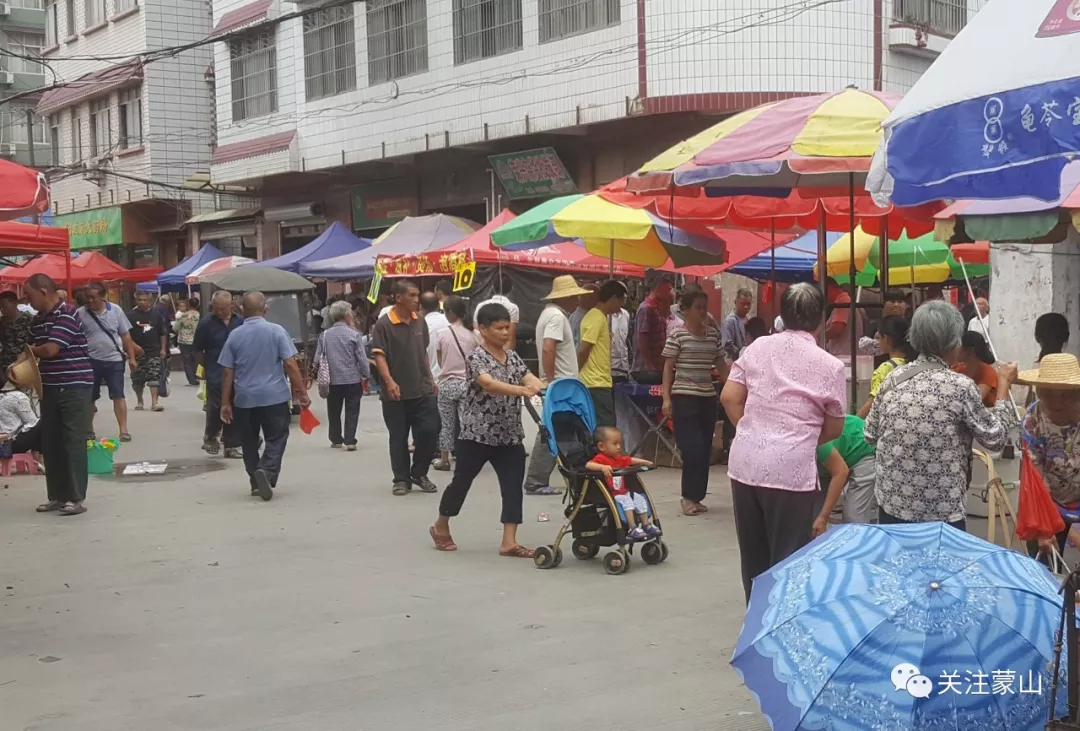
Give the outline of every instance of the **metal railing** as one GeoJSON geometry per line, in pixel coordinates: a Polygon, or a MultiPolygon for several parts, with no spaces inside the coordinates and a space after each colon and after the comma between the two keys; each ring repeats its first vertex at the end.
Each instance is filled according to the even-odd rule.
{"type": "Polygon", "coordinates": [[[454,63],[458,65],[515,51],[521,49],[523,44],[522,29],[522,9],[521,0],[455,0],[453,12],[454,44],[454,63]]]}
{"type": "Polygon", "coordinates": [[[969,12],[967,0],[894,0],[893,11],[893,21],[920,26],[952,36],[960,32],[968,22],[969,12]]]}
{"type": "Polygon", "coordinates": [[[600,29],[620,22],[620,0],[539,0],[539,42],[544,43],[600,29]]]}
{"type": "Polygon", "coordinates": [[[367,12],[367,23],[369,70],[369,83],[373,85],[427,71],[428,67],[426,0],[369,0],[367,12]]]}

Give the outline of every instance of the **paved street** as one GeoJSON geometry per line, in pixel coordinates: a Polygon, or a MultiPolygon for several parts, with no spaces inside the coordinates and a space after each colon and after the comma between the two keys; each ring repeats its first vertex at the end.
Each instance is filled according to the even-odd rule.
{"type": "MultiPolygon", "coordinates": [[[[657,728],[765,730],[752,699],[727,664],[741,624],[743,605],[727,482],[715,468],[709,514],[689,519],[678,515],[677,471],[664,470],[649,479],[673,550],[668,563],[654,568],[637,561],[625,577],[607,577],[598,562],[583,564],[568,556],[560,569],[542,573],[529,562],[498,557],[498,491],[492,471],[483,472],[453,529],[460,551],[441,555],[432,548],[426,529],[435,518],[438,495],[391,496],[385,435],[376,398],[364,400],[358,453],[329,450],[324,426],[311,437],[293,429],[280,488],[271,504],[250,498],[241,463],[207,457],[199,448],[202,417],[193,389],[177,386],[164,414],[132,412],[133,443],[120,449],[117,462],[166,459],[184,468],[178,477],[91,479],[88,514],[70,519],[33,512],[45,496],[42,477],[5,477],[0,495],[0,587],[0,728],[4,731],[118,731],[379,730],[452,731],[657,728]]],[[[522,540],[531,546],[553,539],[560,507],[558,498],[527,498],[522,540]],[[552,523],[536,522],[540,511],[552,513],[552,523]]],[[[111,414],[100,415],[98,435],[110,434],[111,414]]],[[[432,473],[441,488],[449,475],[432,473]]]]}

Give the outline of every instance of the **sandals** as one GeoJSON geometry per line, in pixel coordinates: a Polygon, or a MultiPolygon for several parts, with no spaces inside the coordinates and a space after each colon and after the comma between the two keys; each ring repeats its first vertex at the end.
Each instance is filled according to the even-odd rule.
{"type": "Polygon", "coordinates": [[[119,442],[132,442],[132,437],[130,433],[124,432],[119,433],[119,442]]]}
{"type": "Polygon", "coordinates": [[[407,495],[410,491],[410,487],[409,483],[401,482],[394,482],[392,490],[392,494],[395,496],[402,496],[407,495]]]}
{"type": "Polygon", "coordinates": [[[53,512],[58,510],[66,504],[62,501],[56,501],[54,500],[40,505],[36,508],[36,512],[40,513],[53,512]]]}
{"type": "Polygon", "coordinates": [[[438,551],[447,552],[452,552],[457,550],[457,547],[449,534],[445,536],[441,536],[436,533],[434,526],[429,528],[429,533],[438,551]]]}
{"type": "Polygon", "coordinates": [[[549,485],[545,485],[532,490],[526,489],[524,494],[534,496],[553,496],[562,494],[560,490],[549,485]]]}
{"type": "Polygon", "coordinates": [[[134,408],[134,410],[138,411],[142,411],[146,409],[145,408],[143,404],[137,404],[134,408]]]}
{"type": "Polygon", "coordinates": [[[520,545],[516,545],[509,549],[500,549],[499,556],[508,557],[532,559],[535,553],[533,549],[526,548],[520,545]]]}
{"type": "Polygon", "coordinates": [[[154,412],[162,412],[166,409],[163,406],[159,405],[155,406],[150,409],[154,412]]]}
{"type": "Polygon", "coordinates": [[[433,461],[431,465],[432,469],[439,471],[451,471],[452,467],[450,460],[445,461],[438,459],[433,461]]]}
{"type": "Polygon", "coordinates": [[[701,510],[702,506],[696,503],[690,501],[684,500],[682,502],[682,511],[685,516],[695,516],[705,511],[701,510]]]}
{"type": "Polygon", "coordinates": [[[72,516],[81,514],[87,512],[87,508],[81,503],[76,503],[68,502],[63,507],[59,508],[58,513],[63,516],[72,516]]]}

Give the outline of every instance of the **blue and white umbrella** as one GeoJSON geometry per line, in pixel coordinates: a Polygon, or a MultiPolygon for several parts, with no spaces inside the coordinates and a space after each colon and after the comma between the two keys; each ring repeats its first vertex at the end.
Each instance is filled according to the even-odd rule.
{"type": "MultiPolygon", "coordinates": [[[[939,523],[907,525],[842,525],[755,579],[746,621],[731,661],[775,731],[1042,731],[1048,717],[1055,633],[1060,620],[1061,602],[1055,577],[1034,560],[939,523]]],[[[1065,713],[1067,688],[1060,683],[1057,708],[1065,713]]]]}
{"type": "Polygon", "coordinates": [[[879,205],[887,200],[905,206],[946,199],[999,199],[1025,196],[1052,201],[1060,195],[1060,174],[1067,161],[1080,151],[1080,0],[991,0],[956,37],[882,124],[885,136],[872,165],[867,185],[879,205]]]}

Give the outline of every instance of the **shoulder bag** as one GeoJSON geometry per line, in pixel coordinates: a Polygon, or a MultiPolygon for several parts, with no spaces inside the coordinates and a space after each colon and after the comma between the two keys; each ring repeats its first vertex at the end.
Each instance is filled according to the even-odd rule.
{"type": "Polygon", "coordinates": [[[99,329],[108,336],[113,344],[116,351],[120,354],[122,362],[126,362],[127,358],[126,355],[117,342],[117,337],[105,328],[95,312],[90,307],[86,307],[85,310],[91,317],[99,329]]]}
{"type": "Polygon", "coordinates": [[[330,374],[329,359],[326,352],[325,335],[325,330],[320,336],[319,350],[320,350],[320,358],[317,373],[317,382],[319,395],[323,398],[328,398],[330,387],[330,374]]]}

